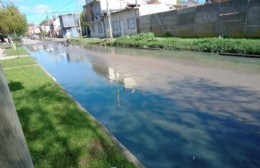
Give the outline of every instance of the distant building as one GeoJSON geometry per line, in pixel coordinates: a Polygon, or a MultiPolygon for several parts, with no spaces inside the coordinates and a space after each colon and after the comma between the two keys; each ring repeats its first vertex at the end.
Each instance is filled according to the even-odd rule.
{"type": "MultiPolygon", "coordinates": [[[[201,3],[195,0],[188,0],[184,1],[181,1],[183,2],[176,4],[178,5],[175,5],[176,10],[179,10],[190,7],[201,5],[201,3]]],[[[206,1],[207,3],[207,0],[206,1]]]]}
{"type": "MultiPolygon", "coordinates": [[[[173,6],[177,4],[177,0],[145,0],[147,1],[141,0],[109,0],[109,10],[111,14],[111,22],[113,35],[114,37],[131,34],[135,34],[138,32],[137,27],[137,18],[140,16],[161,12],[167,11],[175,9],[173,6]]],[[[83,6],[86,20],[88,25],[89,25],[91,37],[100,37],[98,38],[108,37],[108,31],[109,29],[107,15],[107,5],[106,0],[86,0],[86,4],[87,5],[83,6]]]]}
{"type": "Polygon", "coordinates": [[[49,24],[50,20],[46,20],[48,21],[44,21],[40,26],[40,30],[43,32],[45,32],[46,37],[50,32],[50,28],[49,24]]]}
{"type": "Polygon", "coordinates": [[[75,14],[69,13],[71,14],[61,15],[59,17],[61,29],[61,34],[63,38],[71,38],[80,37],[79,28],[79,17],[75,14]]]}
{"type": "Polygon", "coordinates": [[[61,33],[61,30],[60,21],[59,17],[55,17],[55,15],[52,20],[51,20],[49,24],[50,26],[50,37],[60,37],[61,33]]]}
{"type": "Polygon", "coordinates": [[[33,24],[28,24],[27,35],[30,36],[35,35],[40,33],[40,28],[37,26],[33,24]]]}
{"type": "MultiPolygon", "coordinates": [[[[107,0],[86,0],[86,5],[83,6],[84,10],[85,18],[86,21],[89,26],[90,32],[90,36],[93,37],[98,37],[100,38],[105,37],[105,33],[106,31],[104,25],[104,17],[107,11],[107,0]]],[[[124,9],[127,5],[126,1],[118,0],[109,0],[109,6],[110,12],[114,12],[120,10],[120,9],[124,9]]]]}

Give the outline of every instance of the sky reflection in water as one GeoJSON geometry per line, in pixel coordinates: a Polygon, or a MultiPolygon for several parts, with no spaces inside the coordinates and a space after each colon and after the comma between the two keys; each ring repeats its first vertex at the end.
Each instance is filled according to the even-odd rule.
{"type": "MultiPolygon", "coordinates": [[[[175,71],[161,71],[162,67],[154,67],[148,70],[137,65],[132,67],[125,61],[121,67],[112,61],[102,57],[108,53],[114,55],[142,55],[139,62],[145,61],[147,55],[163,54],[164,52],[141,50],[98,48],[84,50],[70,47],[66,48],[61,45],[57,46],[47,46],[29,46],[32,56],[37,58],[40,64],[57,79],[59,83],[97,119],[111,131],[113,135],[135,155],[148,168],[194,167],[217,168],[222,167],[233,168],[260,167],[259,157],[260,153],[260,95],[259,90],[239,86],[222,84],[209,79],[175,71]]],[[[168,56],[175,54],[171,52],[165,52],[165,59],[169,60],[168,56]]],[[[195,61],[188,56],[184,62],[195,61]]],[[[213,65],[209,60],[205,59],[206,64],[213,65]]],[[[175,58],[179,58],[177,53],[175,58]]]]}

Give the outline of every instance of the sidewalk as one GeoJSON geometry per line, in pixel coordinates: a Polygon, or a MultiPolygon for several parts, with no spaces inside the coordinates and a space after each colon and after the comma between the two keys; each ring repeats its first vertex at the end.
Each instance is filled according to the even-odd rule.
{"type": "Polygon", "coordinates": [[[0,49],[0,59],[1,61],[4,56],[3,53],[4,50],[1,48],[0,49]]]}
{"type": "Polygon", "coordinates": [[[5,56],[3,53],[4,49],[1,49],[0,47],[0,61],[10,59],[14,59],[20,57],[18,58],[24,57],[28,57],[28,55],[23,55],[15,56],[17,55],[11,56],[5,56]]]}

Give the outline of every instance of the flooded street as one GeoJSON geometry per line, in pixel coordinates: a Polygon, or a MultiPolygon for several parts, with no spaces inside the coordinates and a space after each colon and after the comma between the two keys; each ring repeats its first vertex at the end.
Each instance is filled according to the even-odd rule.
{"type": "Polygon", "coordinates": [[[247,167],[254,168],[260,168],[260,59],[252,58],[244,58],[221,56],[215,54],[185,51],[165,51],[102,47],[92,46],[85,47],[73,46],[65,46],[61,43],[49,43],[43,44],[26,44],[31,54],[57,81],[63,88],[79,102],[91,114],[99,121],[131,152],[148,168],[186,168],[190,167],[211,168],[243,168],[247,167]]]}

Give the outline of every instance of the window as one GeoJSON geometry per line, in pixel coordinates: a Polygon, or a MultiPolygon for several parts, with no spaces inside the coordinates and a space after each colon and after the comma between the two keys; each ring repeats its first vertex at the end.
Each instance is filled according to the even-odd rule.
{"type": "Polygon", "coordinates": [[[119,30],[119,26],[118,21],[114,21],[112,22],[113,30],[114,31],[115,31],[119,30]]]}
{"type": "Polygon", "coordinates": [[[135,29],[135,19],[134,18],[131,18],[127,19],[128,30],[129,29],[135,29]]]}

